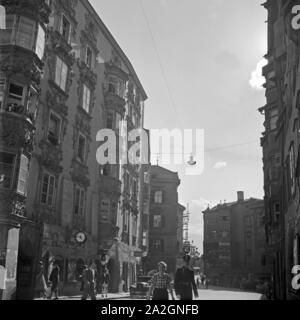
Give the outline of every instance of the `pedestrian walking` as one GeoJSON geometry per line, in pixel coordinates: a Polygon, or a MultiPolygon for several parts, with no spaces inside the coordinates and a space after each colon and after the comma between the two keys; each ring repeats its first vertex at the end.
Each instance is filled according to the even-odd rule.
{"type": "Polygon", "coordinates": [[[209,289],[209,281],[210,281],[206,276],[205,281],[205,288],[208,289],[209,289]]]}
{"type": "Polygon", "coordinates": [[[167,272],[167,264],[163,262],[159,262],[158,265],[158,272],[154,274],[150,282],[150,286],[147,299],[150,300],[152,295],[152,300],[169,300],[169,291],[171,295],[173,300],[175,300],[173,292],[173,289],[171,285],[171,278],[169,274],[167,272]]]}
{"type": "Polygon", "coordinates": [[[57,300],[59,299],[59,295],[58,290],[60,273],[60,269],[58,265],[57,261],[54,260],[53,263],[53,268],[50,275],[49,280],[51,283],[51,292],[49,298],[50,299],[52,299],[53,293],[55,297],[55,300],[57,300]]]}
{"type": "Polygon", "coordinates": [[[107,299],[108,297],[108,291],[109,283],[110,279],[109,270],[105,267],[104,271],[100,278],[101,296],[102,299],[107,299]]]}
{"type": "Polygon", "coordinates": [[[36,278],[35,287],[36,297],[46,299],[47,297],[48,288],[46,282],[44,275],[44,267],[42,262],[40,261],[38,264],[38,272],[36,278]]]}
{"type": "Polygon", "coordinates": [[[193,300],[193,291],[194,293],[195,298],[198,298],[198,290],[195,281],[194,271],[190,269],[189,264],[190,266],[190,256],[187,255],[183,257],[184,262],[184,266],[176,271],[175,278],[174,286],[177,297],[181,300],[193,300]]]}
{"type": "Polygon", "coordinates": [[[83,293],[81,300],[87,300],[87,299],[90,295],[91,299],[92,300],[96,300],[95,286],[95,282],[96,276],[95,271],[93,268],[93,266],[91,262],[88,267],[84,266],[83,275],[84,286],[83,293]]]}

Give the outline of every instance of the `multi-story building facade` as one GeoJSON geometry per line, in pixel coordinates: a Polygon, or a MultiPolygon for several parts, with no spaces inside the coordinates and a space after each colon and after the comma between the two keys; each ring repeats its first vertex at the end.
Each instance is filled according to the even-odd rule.
{"type": "MultiPolygon", "coordinates": [[[[108,128],[116,132],[116,142],[121,134],[124,144],[114,143],[116,154],[127,144],[127,131],[143,128],[144,104],[147,96],[130,62],[89,2],[85,0],[56,1],[0,1],[1,9],[5,14],[5,23],[1,29],[1,85],[0,89],[1,109],[0,169],[5,181],[0,185],[1,199],[0,225],[2,238],[0,244],[2,253],[0,262],[7,272],[6,289],[3,296],[8,299],[15,290],[17,277],[19,298],[32,298],[37,263],[40,259],[44,262],[46,279],[51,271],[53,258],[58,261],[65,290],[78,290],[77,280],[83,265],[92,260],[99,266],[101,256],[105,255],[111,275],[110,291],[126,290],[135,280],[136,266],[140,263],[139,228],[141,224],[142,172],[141,165],[123,163],[116,158],[115,163],[99,164],[96,157],[105,140],[98,137],[99,130],[108,128]],[[87,240],[80,245],[73,236],[82,231],[87,240]]],[[[109,157],[111,149],[103,154],[109,157]]]]}
{"type": "Polygon", "coordinates": [[[299,264],[299,244],[300,224],[299,201],[299,110],[299,94],[300,84],[298,75],[299,71],[299,31],[294,30],[292,26],[293,15],[292,11],[295,1],[265,1],[264,6],[268,12],[268,51],[265,57],[268,61],[262,72],[266,79],[265,85],[267,104],[259,110],[265,117],[265,131],[261,140],[263,151],[265,189],[266,231],[268,247],[267,261],[272,270],[274,299],[286,299],[299,298],[299,293],[294,290],[291,284],[293,276],[292,271],[293,266],[299,264]]]}
{"type": "Polygon", "coordinates": [[[252,198],[245,200],[243,192],[238,192],[238,200],[234,202],[221,204],[203,212],[204,214],[204,255],[205,271],[208,277],[218,283],[225,285],[238,285],[243,278],[247,278],[251,273],[256,279],[269,278],[268,269],[265,262],[265,246],[266,248],[264,221],[264,201],[252,198]]]}
{"type": "Polygon", "coordinates": [[[178,188],[180,184],[180,180],[177,173],[168,170],[159,166],[151,166],[150,187],[151,191],[150,210],[149,248],[146,265],[147,269],[147,273],[157,268],[157,263],[163,261],[167,263],[169,273],[174,274],[176,270],[176,265],[177,259],[180,253],[180,247],[182,247],[182,239],[179,235],[180,230],[177,228],[180,226],[179,215],[185,209],[178,202],[178,188]]]}

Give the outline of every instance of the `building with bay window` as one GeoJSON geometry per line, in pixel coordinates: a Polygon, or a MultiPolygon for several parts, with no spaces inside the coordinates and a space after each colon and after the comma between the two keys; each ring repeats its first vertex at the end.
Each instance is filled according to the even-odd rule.
{"type": "Polygon", "coordinates": [[[0,6],[0,122],[0,207],[0,265],[5,273],[5,282],[0,289],[2,299],[28,299],[33,297],[38,261],[43,261],[45,277],[49,276],[54,258],[59,264],[65,294],[78,293],[80,288],[78,280],[83,265],[93,260],[99,268],[101,257],[105,253],[112,280],[109,291],[126,290],[135,281],[137,266],[141,263],[142,235],[140,228],[142,221],[142,176],[144,172],[141,166],[121,163],[101,165],[96,161],[96,153],[100,143],[96,141],[97,131],[107,128],[115,130],[117,136],[124,133],[124,120],[129,130],[143,128],[144,104],[147,96],[129,60],[89,2],[85,0],[60,0],[0,1],[0,6]],[[87,235],[87,241],[81,245],[76,242],[75,235],[80,231],[87,235]]]}
{"type": "Polygon", "coordinates": [[[300,173],[299,122],[299,92],[300,88],[299,75],[299,30],[294,30],[292,26],[293,15],[292,11],[295,1],[268,1],[263,4],[268,13],[268,51],[265,56],[267,63],[262,72],[266,79],[265,87],[267,104],[259,109],[265,119],[265,130],[261,139],[261,144],[263,151],[265,198],[265,226],[267,241],[267,263],[271,269],[274,299],[299,299],[300,293],[291,286],[294,275],[292,272],[293,266],[300,264],[300,222],[299,199],[300,195],[299,182],[300,173]]]}

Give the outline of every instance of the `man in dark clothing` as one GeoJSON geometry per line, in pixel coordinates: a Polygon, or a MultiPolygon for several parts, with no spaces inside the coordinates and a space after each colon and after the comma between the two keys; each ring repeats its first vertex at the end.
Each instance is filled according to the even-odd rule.
{"type": "Polygon", "coordinates": [[[193,300],[193,291],[194,293],[195,298],[198,298],[198,292],[197,287],[195,281],[194,272],[189,268],[190,260],[190,256],[184,256],[183,260],[184,260],[185,265],[177,270],[175,276],[174,286],[177,297],[181,300],[189,300],[189,301],[193,300]]]}
{"type": "Polygon", "coordinates": [[[92,300],[96,300],[95,283],[95,278],[96,274],[92,264],[91,262],[88,267],[83,272],[83,276],[84,286],[83,295],[81,299],[82,300],[88,300],[86,299],[90,296],[92,300]]]}
{"type": "Polygon", "coordinates": [[[58,295],[58,291],[59,279],[60,269],[56,261],[54,261],[53,264],[53,268],[50,275],[49,280],[51,283],[51,293],[49,299],[51,299],[54,292],[55,298],[55,300],[57,300],[59,299],[58,295]]]}

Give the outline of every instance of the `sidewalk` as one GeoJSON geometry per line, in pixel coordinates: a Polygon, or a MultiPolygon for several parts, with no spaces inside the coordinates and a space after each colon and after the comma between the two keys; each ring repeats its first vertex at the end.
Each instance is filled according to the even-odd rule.
{"type": "MultiPolygon", "coordinates": [[[[128,299],[130,298],[130,294],[128,293],[109,293],[108,295],[108,299],[106,300],[115,300],[124,299],[128,299]]],[[[59,300],[81,300],[81,295],[76,295],[78,296],[61,296],[60,295],[59,300]]],[[[97,300],[101,301],[101,295],[97,295],[97,300]]],[[[41,298],[37,298],[33,300],[47,300],[45,299],[41,298]]]]}

